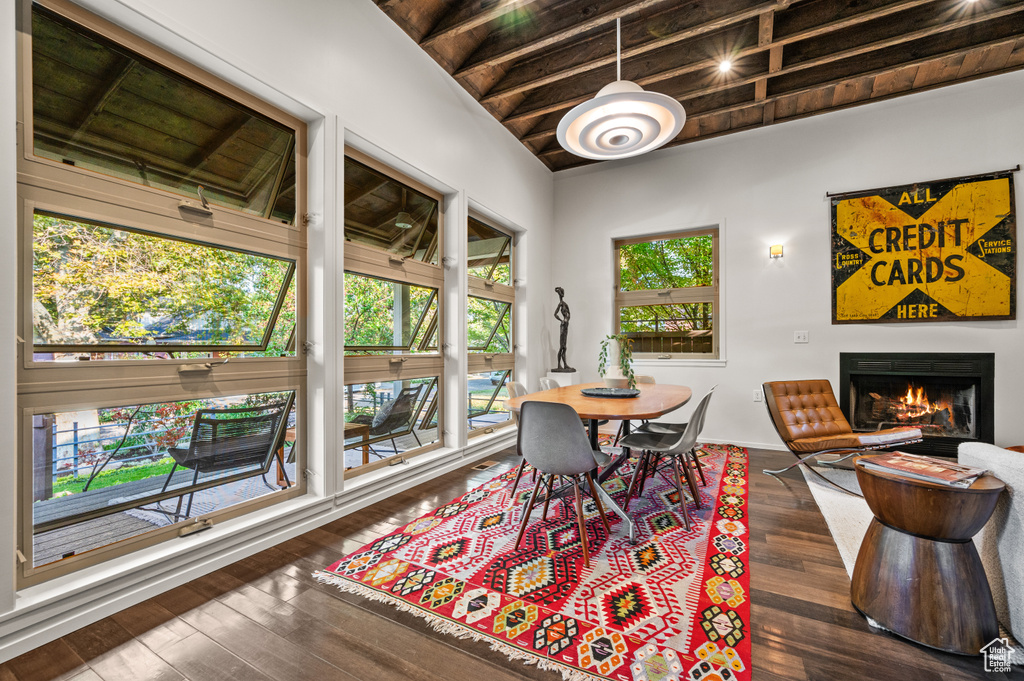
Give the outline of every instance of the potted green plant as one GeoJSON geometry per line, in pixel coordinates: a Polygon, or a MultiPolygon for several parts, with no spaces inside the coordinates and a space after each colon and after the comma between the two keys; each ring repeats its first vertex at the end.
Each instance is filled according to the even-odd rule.
{"type": "Polygon", "coordinates": [[[607,335],[601,343],[599,358],[598,374],[602,376],[607,387],[614,388],[635,388],[635,380],[632,368],[632,340],[624,334],[607,335]]]}

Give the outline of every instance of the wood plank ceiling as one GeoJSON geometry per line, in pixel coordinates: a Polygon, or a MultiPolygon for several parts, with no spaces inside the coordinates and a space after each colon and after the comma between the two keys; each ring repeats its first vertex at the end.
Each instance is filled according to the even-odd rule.
{"type": "Polygon", "coordinates": [[[686,125],[671,146],[1024,68],[1024,0],[608,0],[375,0],[378,6],[496,118],[553,171],[593,162],[563,151],[554,136],[558,122],[570,108],[594,96],[599,89],[615,79],[615,19],[622,18],[622,77],[680,100],[687,112],[686,125]],[[725,58],[733,68],[724,74],[718,67],[725,58]]]}

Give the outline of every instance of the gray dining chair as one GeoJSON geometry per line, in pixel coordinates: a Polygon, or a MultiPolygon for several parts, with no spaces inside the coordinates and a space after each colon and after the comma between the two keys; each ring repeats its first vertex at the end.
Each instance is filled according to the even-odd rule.
{"type": "MultiPolygon", "coordinates": [[[[684,432],[689,422],[677,423],[646,422],[637,429],[640,432],[647,432],[659,434],[678,434],[684,432]]],[[[705,404],[705,408],[699,413],[696,409],[691,417],[691,420],[699,416],[699,420],[697,428],[697,435],[699,436],[703,429],[707,411],[706,403],[703,399],[701,404],[705,404]]],[[[703,466],[696,454],[696,450],[693,451],[693,463],[700,477],[702,485],[707,485],[706,480],[702,470],[703,466]]],[[[707,395],[708,398],[717,389],[717,384],[712,387],[707,395]]]]}
{"type": "Polygon", "coordinates": [[[528,392],[524,384],[517,381],[507,381],[506,386],[510,398],[519,397],[528,394],[528,392]]]}
{"type": "Polygon", "coordinates": [[[684,476],[695,505],[698,509],[702,508],[698,489],[690,471],[689,457],[696,459],[695,448],[703,412],[707,407],[713,391],[709,391],[701,400],[683,432],[676,434],[664,434],[645,432],[635,432],[623,438],[620,444],[642,451],[632,474],[623,507],[627,511],[634,491],[640,496],[643,492],[643,481],[649,474],[662,473],[666,465],[671,465],[674,480],[670,483],[676,486],[679,496],[679,502],[684,520],[684,526],[688,531],[690,526],[688,514],[686,510],[686,497],[682,480],[684,476]],[[663,466],[662,462],[667,459],[668,463],[663,466]]]}
{"type": "MultiPolygon", "coordinates": [[[[626,421],[621,421],[614,441],[614,445],[618,445],[619,441],[626,435],[639,428],[633,428],[631,429],[626,427],[626,421]]],[[[656,381],[654,377],[650,375],[634,375],[634,382],[637,384],[656,384],[656,381]]],[[[642,424],[646,424],[648,420],[642,420],[642,424]]]]}
{"type": "Polygon", "coordinates": [[[591,472],[611,462],[611,456],[599,450],[593,450],[577,413],[570,405],[556,403],[526,401],[521,405],[517,448],[519,453],[540,473],[524,512],[514,547],[518,550],[533,508],[537,504],[540,487],[545,485],[544,517],[554,490],[555,478],[565,478],[571,483],[575,496],[577,520],[582,544],[585,566],[590,566],[586,526],[580,484],[585,482],[597,508],[606,533],[610,534],[610,527],[591,472]]]}

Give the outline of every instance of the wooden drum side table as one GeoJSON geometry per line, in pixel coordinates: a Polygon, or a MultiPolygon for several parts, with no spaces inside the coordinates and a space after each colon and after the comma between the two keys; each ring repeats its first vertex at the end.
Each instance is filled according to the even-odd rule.
{"type": "Polygon", "coordinates": [[[878,455],[856,457],[855,471],[864,496],[874,516],[857,556],[851,587],[853,607],[888,630],[923,645],[958,654],[979,655],[981,648],[999,635],[993,600],[987,578],[972,538],[987,522],[1005,485],[996,477],[986,473],[967,488],[952,487],[865,468],[859,463],[878,455]]]}

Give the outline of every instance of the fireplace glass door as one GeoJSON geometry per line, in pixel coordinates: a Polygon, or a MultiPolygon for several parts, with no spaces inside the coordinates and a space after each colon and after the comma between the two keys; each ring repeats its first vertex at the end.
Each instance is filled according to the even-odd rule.
{"type": "Polygon", "coordinates": [[[851,377],[851,425],[855,431],[869,431],[906,426],[919,427],[925,437],[949,437],[974,439],[978,437],[976,420],[978,387],[974,379],[967,377],[921,377],[861,375],[851,377]]]}

